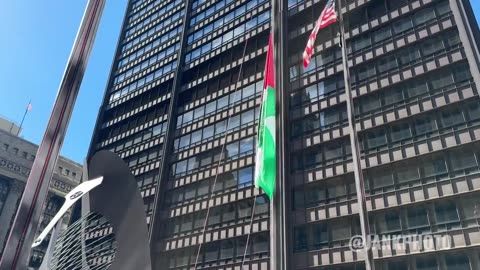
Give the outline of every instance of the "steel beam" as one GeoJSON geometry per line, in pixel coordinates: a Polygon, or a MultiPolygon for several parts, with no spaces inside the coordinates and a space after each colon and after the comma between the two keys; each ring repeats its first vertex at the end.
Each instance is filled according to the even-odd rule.
{"type": "Polygon", "coordinates": [[[354,111],[353,98],[351,93],[350,70],[348,63],[347,45],[345,35],[345,24],[343,16],[342,0],[337,0],[339,21],[340,25],[340,35],[342,54],[343,71],[344,75],[347,112],[349,127],[349,135],[351,147],[353,167],[354,173],[356,190],[357,194],[358,207],[361,229],[365,255],[365,266],[366,270],[375,270],[374,259],[372,250],[367,244],[370,240],[370,228],[366,203],[366,198],[363,174],[361,163],[361,152],[360,152],[358,136],[356,129],[354,111]]]}
{"type": "Polygon", "coordinates": [[[287,103],[285,99],[287,86],[286,81],[286,71],[285,67],[287,62],[286,55],[286,45],[285,41],[287,36],[286,29],[287,3],[283,0],[272,1],[271,14],[272,18],[271,31],[274,37],[274,48],[275,82],[277,109],[277,132],[276,136],[277,146],[277,167],[276,188],[274,196],[270,204],[270,269],[281,270],[289,269],[288,264],[287,237],[286,230],[287,224],[286,217],[286,184],[288,172],[286,155],[288,155],[287,146],[288,137],[286,136],[287,116],[287,103]]]}
{"type": "Polygon", "coordinates": [[[53,109],[44,136],[40,145],[30,174],[14,221],[12,225],[5,249],[0,262],[0,269],[26,269],[30,255],[31,248],[37,229],[42,210],[48,191],[49,185],[67,129],[87,64],[90,55],[105,3],[105,0],[89,0],[61,82],[53,109]]]}

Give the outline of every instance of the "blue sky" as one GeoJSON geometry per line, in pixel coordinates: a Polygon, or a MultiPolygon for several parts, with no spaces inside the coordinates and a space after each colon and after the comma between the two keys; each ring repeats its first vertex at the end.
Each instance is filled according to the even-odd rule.
{"type": "MultiPolygon", "coordinates": [[[[28,102],[32,100],[33,109],[29,112],[24,123],[23,137],[37,144],[41,141],[76,34],[88,0],[52,0],[44,1],[16,0],[14,1],[3,1],[0,11],[0,35],[2,40],[0,47],[0,115],[14,121],[20,122],[28,102]]],[[[75,108],[61,153],[69,158],[82,163],[87,151],[100,104],[102,99],[110,69],[125,9],[127,0],[107,0],[101,23],[75,108]]]]}
{"type": "MultiPolygon", "coordinates": [[[[13,1],[3,1],[0,11],[0,35],[2,39],[0,46],[0,116],[20,122],[28,102],[32,100],[33,109],[29,113],[24,123],[24,129],[22,136],[26,139],[39,144],[42,138],[75,36],[86,5],[87,0],[51,0],[45,1],[15,0],[13,1]]],[[[92,54],[86,71],[77,102],[64,143],[61,154],[82,164],[88,148],[93,129],[107,81],[126,5],[127,0],[108,0],[105,9],[92,54]]],[[[478,18],[480,12],[480,0],[471,0],[478,18]]]]}

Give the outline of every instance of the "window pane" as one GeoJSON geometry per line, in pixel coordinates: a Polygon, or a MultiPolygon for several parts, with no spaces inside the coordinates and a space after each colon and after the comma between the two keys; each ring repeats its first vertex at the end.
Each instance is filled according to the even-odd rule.
{"type": "Polygon", "coordinates": [[[325,224],[314,224],[312,228],[313,236],[313,243],[315,247],[319,247],[324,244],[328,243],[328,233],[327,228],[325,224]]]}
{"type": "Polygon", "coordinates": [[[420,135],[433,131],[435,128],[435,121],[429,118],[424,118],[426,119],[419,119],[415,121],[415,129],[416,135],[420,135]]]}
{"type": "Polygon", "coordinates": [[[398,65],[397,58],[392,56],[384,58],[383,58],[377,61],[379,62],[377,62],[378,72],[380,72],[381,73],[386,72],[395,68],[399,66],[398,65]]]}
{"type": "Polygon", "coordinates": [[[253,252],[255,253],[259,253],[268,252],[269,250],[269,242],[267,236],[262,234],[255,237],[254,236],[253,245],[253,252]]]}
{"type": "Polygon", "coordinates": [[[254,137],[251,137],[244,139],[240,141],[240,153],[246,153],[252,151],[254,147],[254,137]]]}
{"type": "Polygon", "coordinates": [[[202,138],[205,140],[206,139],[208,139],[214,136],[214,126],[212,125],[210,126],[208,126],[203,129],[203,134],[202,138]]]}
{"type": "Polygon", "coordinates": [[[208,224],[209,226],[214,225],[220,223],[221,219],[221,214],[222,210],[221,207],[211,208],[210,214],[208,220],[208,224]]]}
{"type": "Polygon", "coordinates": [[[393,91],[389,91],[385,93],[384,98],[384,104],[387,105],[393,104],[398,102],[403,101],[403,92],[399,89],[393,89],[393,91]]]}
{"type": "Polygon", "coordinates": [[[399,183],[403,183],[418,179],[419,179],[420,176],[419,175],[418,168],[415,166],[403,166],[397,170],[397,178],[399,183]]]}
{"type": "Polygon", "coordinates": [[[372,187],[374,188],[378,188],[393,185],[394,183],[392,174],[390,170],[385,170],[387,171],[379,172],[375,172],[375,174],[371,177],[372,179],[372,187]]]}
{"type": "Polygon", "coordinates": [[[409,229],[421,227],[430,225],[429,224],[426,209],[421,207],[415,207],[407,210],[407,218],[409,229]]]}
{"type": "Polygon", "coordinates": [[[256,208],[255,210],[256,214],[261,214],[268,213],[269,206],[269,202],[266,197],[267,196],[258,196],[256,199],[256,208]]]}
{"type": "Polygon", "coordinates": [[[296,228],[294,233],[295,243],[295,250],[298,251],[306,251],[307,249],[307,235],[306,228],[305,226],[301,226],[303,227],[296,228]]]}
{"type": "Polygon", "coordinates": [[[446,127],[454,126],[459,124],[464,123],[464,120],[462,112],[458,109],[453,109],[455,110],[446,111],[442,111],[441,114],[440,120],[441,126],[445,128],[446,127]]]}
{"type": "Polygon", "coordinates": [[[411,137],[411,134],[410,127],[408,124],[404,123],[404,124],[393,125],[391,128],[390,134],[391,136],[392,142],[400,141],[411,137]]]}
{"type": "Polygon", "coordinates": [[[382,146],[386,144],[387,143],[385,131],[384,130],[380,130],[376,132],[371,132],[367,133],[367,137],[366,139],[367,145],[367,149],[370,149],[382,146]]]}
{"type": "Polygon", "coordinates": [[[457,254],[449,254],[448,256],[444,256],[446,257],[446,261],[447,269],[450,270],[470,270],[470,263],[468,258],[465,254],[461,254],[459,253],[457,254]]]}
{"type": "Polygon", "coordinates": [[[476,219],[480,218],[480,203],[479,199],[475,197],[471,197],[463,201],[462,206],[463,218],[467,220],[470,219],[476,219]]]}
{"type": "Polygon", "coordinates": [[[382,41],[392,36],[391,28],[389,27],[384,27],[374,32],[373,38],[375,43],[381,41],[382,41]]]}
{"type": "Polygon", "coordinates": [[[249,111],[242,113],[241,125],[244,125],[253,121],[254,121],[254,116],[255,118],[254,111],[255,110],[249,110],[249,111]]]}
{"type": "Polygon", "coordinates": [[[393,28],[395,33],[400,33],[404,31],[408,30],[408,29],[413,27],[412,20],[411,22],[410,18],[407,18],[399,20],[395,22],[394,21],[393,28]]]}
{"type": "Polygon", "coordinates": [[[438,270],[437,262],[435,257],[429,256],[430,257],[425,257],[417,258],[416,260],[416,264],[417,270],[438,270]]]}
{"type": "Polygon", "coordinates": [[[415,13],[414,18],[416,26],[424,23],[435,18],[435,12],[434,12],[433,8],[425,8],[415,13]]]}
{"type": "Polygon", "coordinates": [[[233,143],[231,143],[226,146],[226,151],[225,156],[228,157],[234,157],[238,155],[239,151],[239,143],[237,142],[233,143]]]}
{"type": "Polygon", "coordinates": [[[467,109],[469,120],[475,120],[480,118],[480,107],[478,103],[473,103],[467,106],[469,107],[467,109]]]}
{"type": "Polygon", "coordinates": [[[252,167],[248,167],[248,168],[241,169],[239,172],[239,186],[242,187],[251,185],[251,184],[253,180],[253,169],[252,167]]]}
{"type": "Polygon", "coordinates": [[[420,58],[420,52],[418,48],[410,48],[402,50],[398,56],[399,60],[402,65],[405,65],[415,61],[416,60],[420,58]]]}
{"type": "Polygon", "coordinates": [[[392,211],[391,212],[387,212],[383,215],[379,215],[376,219],[377,231],[377,233],[386,233],[400,230],[401,229],[400,216],[398,212],[392,211]]]}
{"type": "Polygon", "coordinates": [[[223,218],[222,222],[229,222],[235,219],[235,204],[231,203],[223,207],[223,218]]]}
{"type": "Polygon", "coordinates": [[[432,159],[434,160],[429,160],[424,162],[423,167],[424,176],[427,177],[434,176],[448,172],[447,171],[447,170],[445,162],[443,159],[432,159]]]}
{"type": "Polygon", "coordinates": [[[215,124],[215,134],[217,135],[222,133],[226,131],[226,122],[224,121],[222,121],[215,124]]]}
{"type": "Polygon", "coordinates": [[[191,144],[194,144],[200,142],[202,138],[202,130],[198,130],[200,131],[197,131],[193,133],[192,132],[191,140],[191,144]]]}
{"type": "Polygon", "coordinates": [[[460,170],[474,167],[478,166],[477,165],[474,153],[469,152],[465,152],[461,151],[463,152],[453,152],[449,154],[452,167],[452,170],[460,170]]]}
{"type": "Polygon", "coordinates": [[[239,218],[243,218],[250,217],[253,205],[252,200],[244,200],[239,203],[239,207],[238,211],[239,213],[239,218]]]}
{"type": "Polygon", "coordinates": [[[407,86],[407,90],[408,96],[410,98],[415,97],[422,94],[427,92],[428,91],[427,84],[424,82],[420,82],[422,83],[418,83],[410,84],[407,86]]]}
{"type": "Polygon", "coordinates": [[[388,269],[391,270],[408,270],[407,262],[406,262],[403,260],[397,260],[399,261],[389,262],[388,263],[388,269]]]}
{"type": "Polygon", "coordinates": [[[222,242],[222,246],[220,252],[220,259],[225,259],[232,258],[234,254],[234,244],[232,240],[226,240],[222,242]]]}
{"type": "Polygon", "coordinates": [[[438,39],[440,38],[434,38],[436,39],[432,39],[425,41],[422,45],[424,57],[435,53],[445,48],[444,47],[442,40],[438,39]]]}
{"type": "Polygon", "coordinates": [[[453,78],[451,74],[445,75],[447,74],[439,74],[439,76],[436,76],[432,78],[430,83],[432,88],[437,90],[450,85],[453,84],[453,78]]]}
{"type": "Polygon", "coordinates": [[[456,206],[453,202],[446,201],[444,202],[440,202],[435,204],[435,210],[437,222],[439,224],[451,222],[458,221],[459,219],[456,206]]]}
{"type": "Polygon", "coordinates": [[[210,185],[209,181],[204,181],[200,183],[198,190],[198,196],[203,196],[209,193],[209,189],[210,185]]]}
{"type": "Polygon", "coordinates": [[[235,117],[230,118],[230,120],[228,128],[230,130],[234,129],[240,126],[240,115],[236,115],[238,116],[233,116],[235,117]]]}
{"type": "Polygon", "coordinates": [[[218,258],[218,246],[215,244],[210,244],[205,246],[204,261],[207,262],[211,261],[219,259],[218,258]]]}
{"type": "Polygon", "coordinates": [[[336,224],[331,228],[332,232],[331,233],[332,237],[331,241],[336,241],[350,239],[351,235],[351,224],[346,222],[341,221],[336,224]]]}
{"type": "Polygon", "coordinates": [[[341,156],[342,156],[342,145],[338,143],[334,143],[325,146],[325,160],[329,160],[337,158],[341,156]]]}

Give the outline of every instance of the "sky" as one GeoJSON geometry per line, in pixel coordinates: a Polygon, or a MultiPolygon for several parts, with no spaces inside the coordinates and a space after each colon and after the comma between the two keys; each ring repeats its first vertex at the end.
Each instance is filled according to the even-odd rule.
{"type": "MultiPolygon", "coordinates": [[[[3,1],[0,10],[0,70],[0,116],[19,123],[30,100],[33,108],[27,115],[23,125],[24,130],[21,134],[24,138],[37,144],[41,142],[72,47],[88,0],[50,0],[46,1],[16,0],[14,1],[3,1]]],[[[76,104],[64,142],[61,154],[82,164],[86,155],[97,116],[99,107],[102,100],[116,47],[126,5],[127,0],[107,0],[101,22],[76,104]]]]}
{"type": "MultiPolygon", "coordinates": [[[[15,0],[13,1],[3,1],[0,11],[0,34],[2,41],[0,45],[0,116],[19,123],[30,100],[33,108],[27,115],[23,125],[22,137],[37,144],[41,142],[73,43],[88,0],[51,0],[45,1],[15,0]]],[[[82,164],[87,153],[97,116],[99,107],[102,100],[111,66],[126,6],[128,0],[107,0],[101,22],[76,104],[64,142],[61,154],[66,157],[82,164]]],[[[471,1],[478,19],[480,15],[480,1],[476,0],[471,1]]]]}

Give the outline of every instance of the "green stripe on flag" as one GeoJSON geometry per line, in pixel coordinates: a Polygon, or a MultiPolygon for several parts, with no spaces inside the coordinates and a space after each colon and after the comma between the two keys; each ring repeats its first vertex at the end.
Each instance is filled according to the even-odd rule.
{"type": "Polygon", "coordinates": [[[276,123],[275,119],[276,115],[276,104],[275,89],[269,85],[264,94],[264,99],[263,99],[259,125],[257,151],[255,173],[255,186],[262,188],[269,198],[272,199],[275,190],[276,174],[276,144],[275,140],[276,132],[276,123]]]}

